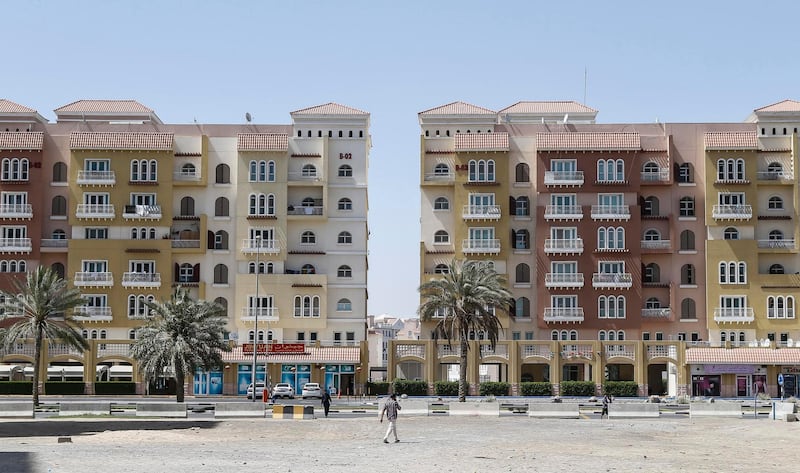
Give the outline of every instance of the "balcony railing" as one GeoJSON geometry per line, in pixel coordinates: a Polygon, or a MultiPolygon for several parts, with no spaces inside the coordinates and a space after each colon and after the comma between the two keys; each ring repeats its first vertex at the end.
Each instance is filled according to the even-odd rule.
{"type": "Polygon", "coordinates": [[[242,246],[242,253],[248,253],[271,254],[276,254],[280,252],[280,246],[276,240],[252,239],[244,239],[242,246]]]}
{"type": "Polygon", "coordinates": [[[321,180],[322,176],[320,172],[316,172],[312,173],[299,171],[301,172],[288,172],[288,181],[302,181],[313,182],[321,180]]]}
{"type": "Polygon", "coordinates": [[[576,238],[574,239],[546,239],[545,242],[544,250],[546,254],[582,254],[584,250],[584,244],[582,238],[576,238]]]}
{"type": "Polygon", "coordinates": [[[77,204],[76,217],[79,218],[92,218],[113,219],[115,216],[114,204],[77,204]]]}
{"type": "Polygon", "coordinates": [[[547,205],[545,209],[545,213],[544,215],[545,219],[550,219],[579,220],[583,218],[583,210],[581,205],[547,205]]]}
{"type": "Polygon", "coordinates": [[[176,238],[171,240],[171,248],[200,248],[200,239],[182,239],[176,238]]]}
{"type": "Polygon", "coordinates": [[[0,218],[20,218],[29,219],[33,217],[33,212],[31,204],[0,204],[0,218]]]}
{"type": "Polygon", "coordinates": [[[669,250],[671,247],[671,240],[641,240],[641,248],[644,249],[669,250]]]}
{"type": "Polygon", "coordinates": [[[107,321],[112,321],[112,316],[111,307],[107,306],[79,306],[74,309],[73,316],[80,320],[107,321]]]}
{"type": "Polygon", "coordinates": [[[631,273],[594,273],[593,275],[592,284],[594,288],[628,288],[632,287],[632,277],[631,273]]]}
{"type": "Polygon", "coordinates": [[[545,171],[544,178],[544,185],[577,186],[584,185],[584,171],[545,171]]]}
{"type": "Polygon", "coordinates": [[[715,308],[713,315],[715,322],[744,323],[749,323],[754,321],[754,311],[752,307],[739,307],[737,308],[715,308]]]}
{"type": "Polygon", "coordinates": [[[645,171],[641,172],[641,183],[664,183],[669,182],[670,176],[669,169],[660,169],[657,171],[645,171]]]}
{"type": "Polygon", "coordinates": [[[156,288],[161,287],[161,278],[160,273],[125,272],[123,273],[122,284],[123,287],[156,288]]]}
{"type": "Polygon", "coordinates": [[[462,212],[462,217],[465,219],[499,219],[501,216],[500,205],[465,205],[462,212]]]}
{"type": "Polygon", "coordinates": [[[462,252],[472,254],[484,254],[488,253],[495,254],[500,252],[500,239],[466,239],[462,241],[462,252]]]}
{"type": "Polygon", "coordinates": [[[643,318],[658,319],[667,319],[671,317],[671,308],[667,307],[665,308],[646,308],[642,309],[641,315],[643,318]]]}
{"type": "Polygon", "coordinates": [[[190,171],[184,170],[174,172],[173,180],[178,181],[199,181],[201,178],[201,173],[197,170],[192,170],[190,171]]]}
{"type": "Polygon", "coordinates": [[[59,239],[41,239],[40,244],[41,248],[68,248],[68,239],[64,238],[59,239]]]}
{"type": "Polygon", "coordinates": [[[89,286],[94,287],[109,287],[114,285],[113,274],[110,272],[76,272],[73,280],[73,284],[78,287],[85,287],[89,286]]]}
{"type": "Polygon", "coordinates": [[[719,219],[748,219],[752,218],[752,206],[747,204],[739,204],[737,205],[714,205],[712,209],[712,218],[719,219]]]}
{"type": "Polygon", "coordinates": [[[564,308],[546,307],[544,310],[544,322],[561,322],[565,323],[574,322],[582,322],[584,319],[584,312],[582,307],[568,308],[564,308]]]}
{"type": "Polygon", "coordinates": [[[78,170],[77,183],[79,185],[108,185],[112,186],[116,184],[115,171],[78,170]]]}
{"type": "Polygon", "coordinates": [[[758,248],[783,249],[789,249],[793,250],[797,248],[796,244],[794,239],[769,239],[767,240],[758,240],[758,248]]]}
{"type": "Polygon", "coordinates": [[[547,273],[545,276],[545,287],[552,288],[580,288],[584,286],[584,277],[583,273],[547,273]]]}
{"type": "Polygon", "coordinates": [[[757,174],[757,180],[774,181],[793,181],[794,177],[794,173],[787,171],[758,171],[757,174]]]}
{"type": "Polygon", "coordinates": [[[242,310],[242,321],[254,321],[257,314],[259,321],[279,321],[279,312],[277,307],[263,307],[259,308],[253,307],[244,307],[242,310]]]}
{"type": "Polygon", "coordinates": [[[162,216],[162,210],[160,205],[125,205],[124,210],[123,217],[130,219],[160,219],[162,216]]]}
{"type": "Polygon", "coordinates": [[[591,210],[591,217],[594,219],[604,219],[627,220],[631,217],[629,205],[592,205],[591,210]]]}
{"type": "Polygon", "coordinates": [[[32,251],[32,242],[30,238],[0,238],[0,251],[5,252],[12,252],[27,253],[32,251]]]}
{"type": "Polygon", "coordinates": [[[320,203],[320,205],[309,206],[295,205],[290,205],[287,209],[287,215],[323,215],[323,207],[320,203]]]}
{"type": "Polygon", "coordinates": [[[440,172],[434,172],[432,173],[425,173],[424,177],[424,181],[429,182],[451,182],[455,180],[455,174],[451,172],[444,173],[440,172]]]}

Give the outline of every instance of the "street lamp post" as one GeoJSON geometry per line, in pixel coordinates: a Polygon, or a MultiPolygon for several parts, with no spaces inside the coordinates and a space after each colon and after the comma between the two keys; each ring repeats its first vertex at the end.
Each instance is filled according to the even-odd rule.
{"type": "MultiPolygon", "coordinates": [[[[258,342],[258,317],[260,309],[259,292],[259,275],[260,271],[259,264],[260,264],[259,257],[261,246],[261,236],[260,234],[255,237],[256,249],[256,261],[255,270],[256,274],[255,281],[255,301],[254,314],[255,312],[254,325],[253,352],[252,372],[253,394],[252,398],[254,403],[256,401],[256,388],[257,384],[256,377],[257,362],[258,342]]],[[[265,389],[267,389],[266,380],[265,381],[265,389]]]]}

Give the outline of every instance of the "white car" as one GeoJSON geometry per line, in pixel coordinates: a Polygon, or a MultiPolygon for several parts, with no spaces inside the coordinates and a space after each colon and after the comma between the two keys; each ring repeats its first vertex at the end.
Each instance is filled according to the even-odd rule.
{"type": "MultiPolygon", "coordinates": [[[[256,398],[262,398],[265,387],[265,383],[257,380],[256,385],[256,398]]],[[[254,384],[250,383],[247,389],[247,398],[252,400],[253,396],[253,385],[254,384]]]]}
{"type": "Polygon", "coordinates": [[[311,398],[317,398],[322,399],[322,391],[319,383],[305,383],[302,388],[302,399],[311,398]]]}
{"type": "Polygon", "coordinates": [[[294,399],[295,393],[293,387],[288,383],[278,383],[273,387],[272,394],[273,399],[278,398],[285,398],[294,399]]]}

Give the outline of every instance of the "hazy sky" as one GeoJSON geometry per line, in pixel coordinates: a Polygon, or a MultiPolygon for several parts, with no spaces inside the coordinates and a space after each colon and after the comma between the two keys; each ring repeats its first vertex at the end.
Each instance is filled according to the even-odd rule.
{"type": "Polygon", "coordinates": [[[0,96],[32,108],[53,122],[53,109],[79,99],[134,99],[151,108],[167,123],[242,123],[248,111],[256,123],[290,124],[290,111],[333,101],[371,112],[370,208],[369,313],[411,316],[416,311],[419,270],[419,111],[459,100],[498,110],[522,100],[577,100],[599,110],[598,122],[741,122],[753,109],[788,98],[800,100],[800,38],[796,33],[800,2],[775,0],[766,3],[735,1],[466,1],[200,1],[58,1],[26,0],[2,5],[2,67],[0,71],[0,96]]]}

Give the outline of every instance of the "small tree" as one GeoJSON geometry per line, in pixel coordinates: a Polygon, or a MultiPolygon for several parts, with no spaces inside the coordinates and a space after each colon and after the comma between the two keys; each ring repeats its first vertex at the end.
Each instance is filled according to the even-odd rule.
{"type": "Polygon", "coordinates": [[[173,373],[177,384],[177,402],[184,402],[184,385],[186,377],[194,372],[197,367],[209,370],[222,364],[221,351],[230,351],[230,347],[224,340],[225,325],[227,320],[225,310],[217,304],[206,301],[196,301],[191,298],[187,289],[177,287],[168,302],[147,302],[151,319],[142,327],[137,330],[137,339],[131,350],[131,354],[138,364],[138,369],[148,385],[168,372],[173,373]]]}
{"type": "Polygon", "coordinates": [[[57,341],[75,349],[86,350],[90,346],[79,330],[81,325],[67,313],[76,307],[84,304],[85,300],[77,289],[68,287],[67,281],[48,267],[39,266],[23,280],[14,279],[12,282],[13,292],[0,291],[3,297],[1,320],[6,319],[6,327],[0,338],[6,351],[19,340],[33,338],[35,343],[34,354],[32,393],[34,406],[39,406],[39,384],[41,380],[41,358],[45,340],[57,341]]]}

